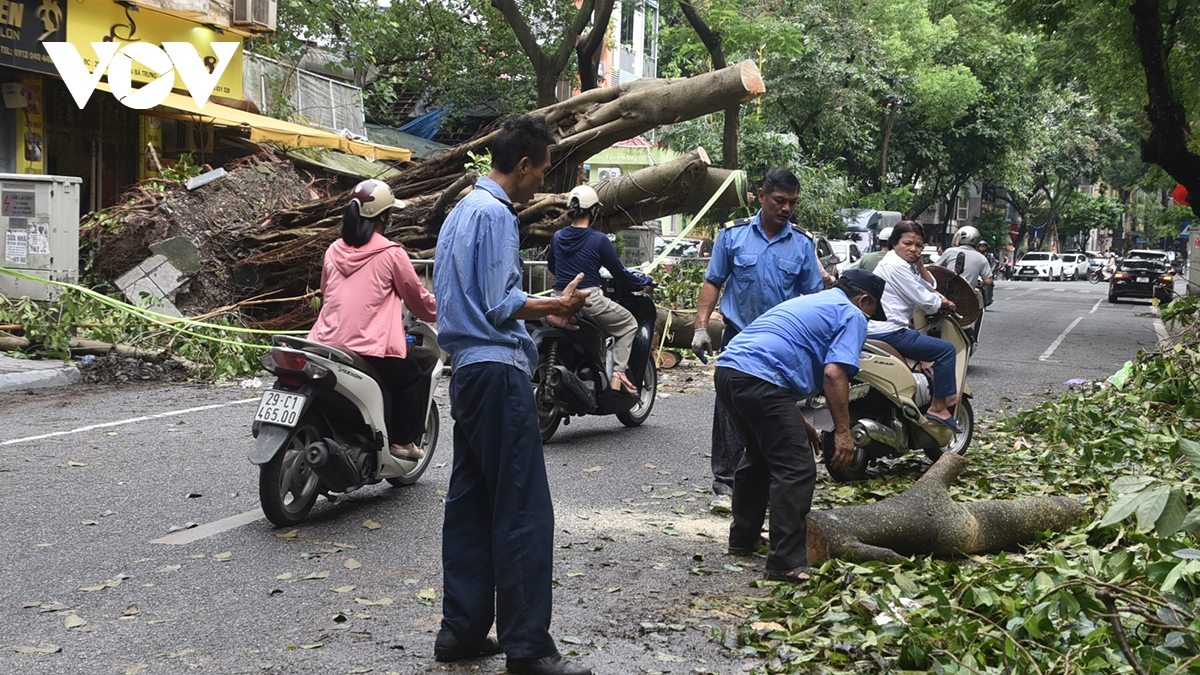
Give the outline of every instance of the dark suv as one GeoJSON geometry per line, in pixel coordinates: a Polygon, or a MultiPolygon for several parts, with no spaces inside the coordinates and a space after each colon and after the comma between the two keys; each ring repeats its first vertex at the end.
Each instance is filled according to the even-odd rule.
{"type": "Polygon", "coordinates": [[[1173,297],[1174,276],[1170,268],[1165,264],[1156,260],[1136,258],[1126,258],[1120,262],[1116,271],[1111,279],[1108,298],[1110,303],[1116,303],[1121,297],[1146,298],[1158,298],[1161,303],[1169,302],[1173,297]]]}

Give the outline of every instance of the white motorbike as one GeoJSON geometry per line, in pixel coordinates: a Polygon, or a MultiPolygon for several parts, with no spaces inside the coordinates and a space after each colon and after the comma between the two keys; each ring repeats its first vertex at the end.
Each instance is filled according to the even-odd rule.
{"type": "Polygon", "coordinates": [[[320,494],[347,493],[384,480],[397,486],[414,484],[425,471],[434,455],[439,431],[439,415],[434,396],[446,359],[437,344],[436,328],[410,316],[406,322],[409,356],[419,364],[424,377],[411,404],[423,406],[426,411],[426,430],[417,444],[425,453],[420,460],[399,459],[390,454],[384,391],[373,368],[357,354],[289,335],[273,337],[273,349],[261,359],[265,369],[278,377],[272,389],[263,394],[253,424],[254,445],[248,460],[260,468],[259,491],[262,508],[269,521],[280,527],[296,525],[306,517],[320,494]]]}

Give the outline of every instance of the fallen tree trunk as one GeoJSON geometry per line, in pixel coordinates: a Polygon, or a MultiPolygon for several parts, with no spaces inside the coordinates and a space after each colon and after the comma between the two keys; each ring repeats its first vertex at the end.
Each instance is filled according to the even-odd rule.
{"type": "MultiPolygon", "coordinates": [[[[69,338],[69,349],[73,355],[85,355],[90,354],[98,356],[109,354],[114,354],[146,360],[159,361],[166,359],[173,361],[193,373],[200,373],[201,365],[166,351],[150,350],[95,340],[79,338],[69,338]]],[[[31,341],[26,338],[9,336],[0,336],[0,351],[17,350],[24,350],[31,346],[31,341]]]]}
{"type": "MultiPolygon", "coordinates": [[[[338,234],[338,223],[350,196],[347,192],[317,199],[318,179],[306,180],[296,170],[262,154],[230,169],[229,177],[192,191],[170,184],[94,219],[81,228],[81,240],[95,247],[96,268],[112,281],[149,256],[148,245],[177,235],[191,238],[201,250],[201,269],[176,296],[177,306],[194,314],[257,295],[301,297],[319,285],[323,253],[338,234]]],[[[654,128],[724,109],[764,93],[763,82],[753,62],[747,61],[722,70],[680,80],[643,79],[620,86],[593,90],[532,113],[544,117],[558,133],[559,142],[551,147],[552,165],[542,192],[527,204],[518,205],[523,247],[543,246],[565,222],[565,194],[580,178],[577,165],[600,150],[654,128]]],[[[673,214],[698,212],[713,194],[720,193],[713,207],[723,209],[744,205],[746,190],[744,174],[713,167],[702,148],[677,159],[596,185],[605,206],[604,230],[611,232],[673,214]]],[[[430,257],[446,213],[472,188],[477,177],[464,171],[470,153],[484,153],[495,136],[486,136],[454,148],[436,158],[408,167],[387,181],[408,207],[391,211],[387,236],[404,245],[414,257],[430,257]]],[[[264,328],[296,328],[312,323],[317,310],[302,302],[257,309],[246,319],[264,328]]]]}
{"type": "Polygon", "coordinates": [[[919,554],[960,554],[1009,550],[1034,539],[1038,533],[1047,530],[1062,530],[1080,518],[1083,512],[1082,504],[1065,496],[958,503],[952,500],[947,490],[967,465],[967,460],[958,454],[946,453],[911,487],[899,496],[872,504],[813,511],[808,516],[807,544],[809,563],[816,564],[832,558],[852,557],[861,560],[896,560],[919,554]]]}
{"type": "MultiPolygon", "coordinates": [[[[658,338],[655,344],[678,349],[690,349],[695,332],[694,325],[696,314],[696,309],[682,310],[678,309],[671,310],[658,307],[655,331],[657,335],[662,336],[666,332],[665,342],[658,338]]],[[[714,313],[710,318],[708,325],[708,331],[713,345],[719,347],[721,343],[725,325],[720,315],[714,313]]]]}

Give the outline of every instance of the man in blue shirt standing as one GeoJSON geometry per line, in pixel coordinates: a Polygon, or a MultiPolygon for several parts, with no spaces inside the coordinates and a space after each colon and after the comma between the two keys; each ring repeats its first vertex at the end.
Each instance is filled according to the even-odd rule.
{"type": "Polygon", "coordinates": [[[543,118],[527,115],[506,121],[491,145],[493,168],[451,212],[440,230],[435,257],[434,288],[439,301],[439,345],[451,355],[453,374],[450,385],[451,414],[455,421],[453,468],[446,497],[442,547],[444,579],[443,620],[435,642],[435,659],[445,662],[505,653],[507,671],[519,675],[591,675],[591,670],[564,660],[548,630],[551,618],[554,518],[531,380],[538,355],[522,319],[575,314],[586,304],[587,291],[578,290],[581,273],[556,298],[533,298],[522,291],[522,263],[519,253],[519,221],[513,204],[529,201],[543,181],[555,139],[543,118]],[[495,619],[499,640],[487,636],[495,619]]]}
{"type": "MultiPolygon", "coordinates": [[[[798,201],[799,181],[790,171],[777,167],[767,171],[757,195],[762,207],[754,217],[729,222],[717,238],[699,298],[692,348],[698,355],[713,348],[708,331],[709,319],[721,295],[720,309],[725,321],[722,349],[742,330],[767,310],[788,299],[817,292],[824,288],[823,276],[811,234],[789,223],[798,201]]],[[[714,478],[713,489],[717,495],[728,495],[732,489],[734,473],[743,454],[743,448],[718,398],[714,406],[711,461],[714,478]]]]}
{"type": "Polygon", "coordinates": [[[830,465],[840,469],[852,460],[855,445],[850,432],[849,381],[859,370],[859,357],[867,335],[867,318],[883,320],[880,304],[886,281],[865,270],[850,269],[826,292],[788,300],[767,311],[733,339],[722,354],[715,374],[716,392],[745,446],[745,456],[735,473],[728,552],[734,555],[752,555],[757,549],[766,512],[770,506],[770,544],[765,577],[770,580],[797,582],[807,580],[806,517],[810,511],[816,476],[815,453],[820,453],[820,437],[795,405],[795,399],[823,392],[834,423],[835,453],[830,465]]]}

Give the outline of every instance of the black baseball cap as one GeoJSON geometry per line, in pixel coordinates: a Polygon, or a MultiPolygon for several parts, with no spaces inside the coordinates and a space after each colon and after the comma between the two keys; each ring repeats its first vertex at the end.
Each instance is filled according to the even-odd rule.
{"type": "Polygon", "coordinates": [[[882,304],[882,297],[886,284],[884,279],[867,270],[856,268],[851,268],[842,272],[840,279],[851,285],[864,291],[873,297],[877,302],[877,310],[870,318],[877,321],[887,321],[882,304]]]}

